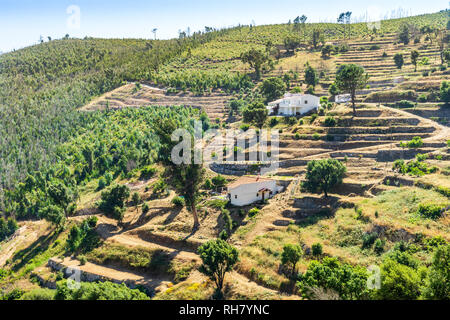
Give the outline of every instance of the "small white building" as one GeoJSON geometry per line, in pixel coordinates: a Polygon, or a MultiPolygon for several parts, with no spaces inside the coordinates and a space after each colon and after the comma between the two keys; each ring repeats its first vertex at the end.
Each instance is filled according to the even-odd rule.
{"type": "Polygon", "coordinates": [[[335,102],[340,104],[341,103],[347,103],[351,101],[351,95],[349,94],[343,94],[339,95],[336,95],[335,98],[335,102]]]}
{"type": "Polygon", "coordinates": [[[232,205],[239,206],[244,206],[259,201],[263,201],[272,197],[276,194],[282,191],[283,187],[278,185],[277,181],[269,178],[259,177],[243,176],[233,183],[228,186],[228,198],[232,205]]]}
{"type": "Polygon", "coordinates": [[[302,115],[307,113],[313,110],[318,110],[320,103],[320,98],[316,96],[308,94],[296,94],[286,93],[283,98],[269,103],[267,107],[269,114],[273,115],[288,116],[293,116],[302,115]]]}

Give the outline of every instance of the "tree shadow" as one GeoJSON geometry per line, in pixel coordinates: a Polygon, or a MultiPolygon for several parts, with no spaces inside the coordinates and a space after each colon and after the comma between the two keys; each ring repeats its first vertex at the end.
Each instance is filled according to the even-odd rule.
{"type": "Polygon", "coordinates": [[[58,237],[59,233],[60,232],[54,231],[49,234],[50,235],[44,236],[46,235],[40,237],[32,244],[26,248],[14,254],[11,260],[13,262],[20,261],[11,268],[12,271],[16,272],[20,269],[27,264],[40,253],[45,252],[49,248],[51,243],[58,237]]]}
{"type": "Polygon", "coordinates": [[[163,223],[164,224],[168,224],[172,222],[180,213],[182,211],[183,207],[177,207],[174,209],[172,209],[168,217],[167,216],[163,223]]]}

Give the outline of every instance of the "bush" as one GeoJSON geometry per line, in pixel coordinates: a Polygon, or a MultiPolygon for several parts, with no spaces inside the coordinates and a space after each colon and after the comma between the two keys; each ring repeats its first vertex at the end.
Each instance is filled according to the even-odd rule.
{"type": "Polygon", "coordinates": [[[241,130],[245,132],[249,130],[250,126],[249,124],[242,124],[240,127],[241,130]]]}
{"type": "Polygon", "coordinates": [[[103,177],[101,177],[98,182],[98,186],[97,189],[98,191],[102,190],[107,187],[107,183],[105,178],[103,177]]]}
{"type": "Polygon", "coordinates": [[[423,146],[423,141],[421,137],[417,136],[410,141],[406,143],[402,142],[400,144],[401,147],[415,148],[419,148],[423,146]]]}
{"type": "Polygon", "coordinates": [[[130,289],[124,284],[117,284],[110,282],[106,282],[90,283],[82,282],[80,288],[73,290],[69,289],[66,279],[57,283],[57,288],[55,296],[55,300],[149,300],[150,298],[142,292],[136,289],[130,289]]]}
{"type": "Polygon", "coordinates": [[[349,264],[342,264],[338,259],[334,258],[325,257],[322,262],[316,261],[311,261],[305,274],[301,275],[299,280],[298,285],[302,292],[302,294],[311,299],[316,299],[312,290],[312,288],[321,288],[327,290],[331,290],[337,293],[340,299],[349,300],[357,300],[367,298],[368,296],[367,282],[368,274],[365,268],[357,266],[354,267],[349,264]]]}
{"type": "Polygon", "coordinates": [[[403,54],[399,53],[398,53],[394,55],[394,61],[398,69],[401,69],[404,63],[404,61],[403,54]]]}
{"type": "Polygon", "coordinates": [[[420,278],[418,274],[414,269],[398,263],[388,258],[383,264],[381,268],[381,289],[377,293],[380,299],[389,300],[414,300],[418,298],[420,294],[420,278]]]}
{"type": "Polygon", "coordinates": [[[312,253],[314,256],[318,256],[322,255],[323,251],[323,248],[321,243],[314,243],[311,248],[312,248],[312,253]]]}
{"type": "Polygon", "coordinates": [[[372,246],[378,238],[378,234],[374,232],[372,233],[365,233],[362,238],[363,243],[362,244],[362,248],[365,249],[372,247],[372,246]]]}
{"type": "Polygon", "coordinates": [[[271,118],[269,123],[270,127],[274,127],[275,126],[279,123],[278,118],[274,117],[271,118]]]}
{"type": "Polygon", "coordinates": [[[374,251],[378,254],[380,254],[384,252],[385,240],[379,239],[377,239],[374,244],[374,251]]]}
{"type": "Polygon", "coordinates": [[[15,232],[18,228],[17,221],[12,218],[8,218],[8,220],[6,220],[2,217],[0,217],[0,242],[4,240],[6,238],[14,234],[15,232]]]}
{"type": "Polygon", "coordinates": [[[314,86],[310,85],[307,87],[306,93],[309,94],[313,95],[315,94],[315,90],[314,86]]]}
{"type": "Polygon", "coordinates": [[[450,266],[450,246],[449,244],[438,247],[436,250],[433,257],[432,264],[430,268],[426,279],[424,288],[423,293],[424,298],[428,299],[439,300],[450,300],[450,272],[449,274],[450,266]]]}
{"type": "Polygon", "coordinates": [[[250,209],[248,213],[249,218],[250,217],[253,217],[257,215],[260,211],[259,209],[255,207],[255,208],[250,209]]]}
{"type": "Polygon", "coordinates": [[[326,117],[324,121],[324,125],[327,127],[332,127],[336,126],[337,121],[336,120],[334,117],[330,116],[329,116],[327,117],[326,117]]]}
{"type": "Polygon", "coordinates": [[[125,201],[129,198],[130,194],[129,188],[125,185],[115,185],[108,190],[101,193],[101,201],[98,206],[100,210],[109,215],[117,216],[117,212],[118,213],[116,208],[123,209],[125,205],[125,201]]]}
{"type": "Polygon", "coordinates": [[[88,252],[92,250],[98,246],[101,240],[95,230],[98,221],[97,217],[93,216],[84,220],[80,226],[73,226],[70,231],[67,240],[67,247],[69,251],[73,253],[78,252],[88,252]]]}
{"type": "Polygon", "coordinates": [[[418,214],[425,218],[437,220],[441,217],[443,212],[446,207],[445,205],[440,204],[420,203],[418,207],[418,211],[417,209],[418,214]]]}
{"type": "Polygon", "coordinates": [[[141,202],[141,197],[138,192],[134,192],[132,195],[132,202],[134,206],[138,206],[141,202]]]}
{"type": "Polygon", "coordinates": [[[424,94],[420,94],[417,99],[418,102],[423,102],[421,103],[426,102],[427,102],[427,96],[424,94]]]}
{"type": "Polygon", "coordinates": [[[56,292],[57,291],[46,288],[38,288],[25,293],[24,294],[21,298],[21,300],[35,301],[40,300],[53,300],[56,292]]]}
{"type": "Polygon", "coordinates": [[[441,83],[440,92],[440,97],[441,101],[447,103],[445,104],[449,104],[450,102],[450,82],[446,81],[444,81],[441,83]]]}
{"type": "Polygon", "coordinates": [[[157,170],[155,167],[151,166],[145,166],[141,171],[140,178],[143,179],[149,179],[153,177],[156,174],[157,170]]]}
{"type": "Polygon", "coordinates": [[[225,186],[227,182],[226,178],[219,174],[211,179],[212,183],[216,189],[221,188],[225,186]]]}
{"type": "Polygon", "coordinates": [[[394,107],[403,108],[411,108],[415,107],[415,103],[411,101],[407,100],[402,100],[393,104],[394,107]]]}
{"type": "Polygon", "coordinates": [[[142,213],[144,214],[148,213],[150,209],[149,205],[145,202],[142,207],[142,213]]]}
{"type": "Polygon", "coordinates": [[[173,202],[171,203],[178,207],[183,207],[185,206],[185,202],[184,198],[180,197],[181,196],[177,196],[173,198],[171,202],[173,202]]]}

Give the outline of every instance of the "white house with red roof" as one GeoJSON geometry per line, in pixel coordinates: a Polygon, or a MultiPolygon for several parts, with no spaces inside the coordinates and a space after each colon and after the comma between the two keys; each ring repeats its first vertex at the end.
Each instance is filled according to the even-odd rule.
{"type": "Polygon", "coordinates": [[[272,197],[276,194],[282,191],[283,187],[279,185],[276,180],[268,178],[262,177],[243,176],[236,181],[232,183],[228,186],[228,198],[232,205],[239,206],[243,206],[251,204],[259,201],[263,201],[272,197]]]}

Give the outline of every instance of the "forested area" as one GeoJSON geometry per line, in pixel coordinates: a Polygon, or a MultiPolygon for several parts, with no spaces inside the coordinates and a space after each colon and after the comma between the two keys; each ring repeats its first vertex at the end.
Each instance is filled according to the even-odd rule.
{"type": "Polygon", "coordinates": [[[68,138],[68,141],[55,148],[55,161],[50,165],[28,173],[25,179],[16,186],[5,191],[5,197],[2,207],[7,216],[13,216],[19,219],[46,219],[58,226],[62,225],[66,216],[73,214],[76,209],[75,203],[79,196],[78,187],[93,179],[100,179],[105,187],[118,177],[126,178],[129,173],[136,169],[151,165],[159,158],[160,142],[153,129],[164,119],[171,118],[179,127],[187,127],[191,118],[198,115],[198,110],[182,107],[161,108],[157,107],[149,107],[136,109],[125,109],[114,111],[79,113],[76,130],[73,137],[68,138]]]}
{"type": "MultiPolygon", "coordinates": [[[[196,33],[192,37],[162,41],[128,39],[120,40],[86,38],[82,39],[64,39],[51,41],[6,54],[0,55],[0,206],[4,203],[4,191],[13,188],[19,181],[23,181],[30,172],[39,171],[44,172],[56,159],[58,146],[78,134],[80,129],[92,122],[91,116],[78,113],[75,109],[85,104],[94,97],[114,89],[127,81],[150,80],[163,64],[189,48],[193,48],[210,40],[227,31],[214,31],[206,33],[196,33]]],[[[0,211],[4,211],[5,207],[0,207],[0,211]]]]}

